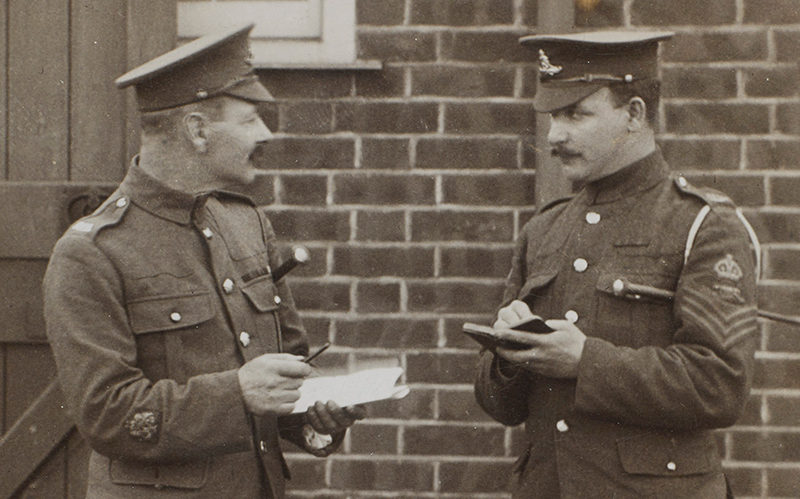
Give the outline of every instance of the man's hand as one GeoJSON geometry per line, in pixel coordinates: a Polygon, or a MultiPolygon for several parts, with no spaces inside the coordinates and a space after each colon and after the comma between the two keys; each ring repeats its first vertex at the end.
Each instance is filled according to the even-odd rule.
{"type": "Polygon", "coordinates": [[[316,432],[330,435],[344,430],[353,425],[356,421],[364,418],[366,414],[366,410],[363,406],[359,405],[350,406],[343,408],[332,401],[325,403],[319,401],[309,408],[306,414],[306,418],[316,432]]]}
{"type": "MultiPolygon", "coordinates": [[[[500,348],[496,350],[497,354],[513,364],[518,365],[532,372],[555,378],[577,378],[578,368],[586,338],[585,334],[571,322],[566,320],[547,320],[546,324],[555,330],[551,333],[541,334],[534,334],[514,331],[502,325],[507,320],[498,314],[498,319],[495,323],[495,333],[498,338],[507,339],[530,345],[530,348],[520,350],[500,348]]],[[[524,314],[517,317],[523,318],[524,314]]]]}
{"type": "Polygon", "coordinates": [[[530,319],[536,316],[531,311],[527,304],[519,300],[515,300],[498,311],[498,317],[493,326],[494,329],[508,329],[511,324],[518,324],[524,320],[530,319]]]}
{"type": "Polygon", "coordinates": [[[310,366],[302,361],[304,357],[282,353],[280,354],[264,354],[244,364],[238,371],[238,377],[245,404],[248,411],[257,415],[272,413],[283,415],[291,413],[297,400],[300,396],[299,388],[302,384],[304,378],[310,375],[312,371],[310,366]]]}

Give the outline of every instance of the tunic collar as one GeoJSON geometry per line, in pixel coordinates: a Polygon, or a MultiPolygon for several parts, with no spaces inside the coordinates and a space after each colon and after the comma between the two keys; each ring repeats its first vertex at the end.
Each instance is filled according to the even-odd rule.
{"type": "Polygon", "coordinates": [[[196,207],[202,205],[207,198],[209,194],[191,194],[174,189],[146,173],[138,165],[139,156],[135,156],[132,161],[129,169],[120,186],[120,192],[130,198],[132,202],[144,210],[156,216],[181,224],[187,224],[191,223],[192,214],[196,207]]]}
{"type": "Polygon", "coordinates": [[[585,186],[584,191],[588,204],[600,204],[613,202],[650,189],[669,175],[669,168],[658,147],[653,153],[610,175],[600,179],[585,186]]]}

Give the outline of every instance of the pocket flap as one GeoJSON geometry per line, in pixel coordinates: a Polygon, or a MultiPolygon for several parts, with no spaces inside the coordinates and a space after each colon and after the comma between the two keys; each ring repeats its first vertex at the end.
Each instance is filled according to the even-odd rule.
{"type": "Polygon", "coordinates": [[[201,323],[212,318],[214,314],[214,308],[208,293],[203,292],[197,294],[153,297],[135,301],[127,304],[131,327],[135,335],[161,331],[166,331],[183,328],[201,323]]]}
{"type": "Polygon", "coordinates": [[[242,286],[242,291],[256,309],[260,312],[265,312],[272,311],[278,308],[280,301],[275,299],[278,296],[277,289],[272,279],[271,275],[266,275],[255,279],[242,286]]]}
{"type": "Polygon", "coordinates": [[[112,483],[123,485],[142,485],[174,487],[188,489],[198,489],[204,486],[207,478],[208,460],[172,464],[150,465],[117,460],[111,460],[109,466],[110,479],[112,483]]]}
{"type": "Polygon", "coordinates": [[[706,473],[714,471],[718,468],[717,448],[713,439],[706,434],[677,437],[656,433],[651,433],[617,440],[617,447],[623,469],[628,473],[635,474],[663,476],[680,476],[706,473]]]}

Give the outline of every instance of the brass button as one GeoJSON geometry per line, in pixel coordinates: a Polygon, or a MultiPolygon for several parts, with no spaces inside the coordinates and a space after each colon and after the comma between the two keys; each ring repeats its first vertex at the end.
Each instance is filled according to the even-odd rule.
{"type": "Polygon", "coordinates": [[[243,347],[247,347],[250,343],[250,336],[247,332],[243,331],[242,331],[239,336],[240,343],[241,343],[243,347]]]}
{"type": "Polygon", "coordinates": [[[565,314],[565,316],[566,320],[574,324],[578,321],[579,317],[578,313],[576,311],[572,310],[568,310],[565,314]]]}
{"type": "Polygon", "coordinates": [[[267,443],[263,440],[262,439],[259,443],[259,448],[261,452],[266,453],[268,452],[268,447],[267,443]]]}
{"type": "Polygon", "coordinates": [[[558,431],[563,433],[568,431],[569,430],[569,426],[565,420],[561,419],[556,424],[556,428],[558,431]]]}
{"type": "Polygon", "coordinates": [[[588,263],[585,259],[581,258],[578,258],[574,260],[573,265],[574,270],[578,272],[584,272],[588,267],[588,263]]]}
{"type": "Polygon", "coordinates": [[[612,285],[612,289],[615,294],[621,294],[625,290],[625,286],[624,282],[620,279],[616,279],[613,283],[612,285]]]}
{"type": "Polygon", "coordinates": [[[223,281],[222,286],[225,293],[229,294],[233,291],[234,287],[234,282],[229,278],[227,278],[223,281]]]}
{"type": "Polygon", "coordinates": [[[277,294],[274,298],[274,303],[277,305],[279,305],[282,301],[281,297],[278,295],[277,294]]]}
{"type": "Polygon", "coordinates": [[[677,467],[676,463],[672,461],[671,461],[666,464],[666,466],[667,470],[672,471],[676,471],[677,467]]]}
{"type": "Polygon", "coordinates": [[[677,180],[679,185],[682,187],[686,187],[688,185],[688,181],[683,176],[679,176],[677,180]]]}
{"type": "Polygon", "coordinates": [[[170,320],[175,323],[177,323],[181,321],[182,317],[182,315],[178,312],[172,312],[170,315],[170,320]]]}
{"type": "Polygon", "coordinates": [[[586,222],[593,225],[598,223],[600,222],[601,218],[600,214],[596,212],[588,212],[585,217],[586,222]]]}
{"type": "Polygon", "coordinates": [[[127,198],[125,197],[121,197],[115,203],[118,208],[122,208],[126,206],[128,202],[127,198]]]}
{"type": "Polygon", "coordinates": [[[207,227],[205,228],[203,228],[202,231],[203,234],[206,239],[210,239],[213,237],[213,233],[211,229],[207,227]]]}

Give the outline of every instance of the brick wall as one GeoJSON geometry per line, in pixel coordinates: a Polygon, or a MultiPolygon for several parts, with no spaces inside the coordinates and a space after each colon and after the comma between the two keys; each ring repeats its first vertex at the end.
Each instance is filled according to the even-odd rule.
{"type": "MultiPolygon", "coordinates": [[[[521,444],[521,430],[504,428],[488,419],[474,403],[471,384],[477,349],[459,333],[463,321],[487,322],[499,301],[514,238],[534,209],[535,158],[532,149],[536,120],[530,108],[535,76],[533,57],[515,43],[518,36],[533,31],[537,23],[535,0],[359,0],[357,6],[359,57],[384,61],[382,71],[262,70],[260,75],[279,103],[263,112],[277,139],[259,157],[263,167],[275,171],[262,186],[280,239],[305,243],[312,250],[313,262],[290,277],[314,345],[329,340],[335,345],[319,361],[326,366],[365,363],[385,357],[399,359],[413,392],[405,400],[371,406],[369,419],[355,426],[340,452],[325,461],[291,452],[291,497],[484,497],[504,497],[509,467],[521,444]]],[[[760,298],[763,308],[791,314],[800,296],[800,195],[800,103],[796,62],[800,41],[800,3],[796,0],[583,0],[576,2],[575,21],[580,28],[629,26],[668,28],[678,33],[663,49],[664,95],[660,141],[670,164],[697,183],[725,190],[741,206],[761,237],[765,265],[760,298]]],[[[752,497],[788,497],[800,494],[800,329],[764,321],[752,395],[740,423],[718,434],[725,464],[738,495],[752,497]]]]}

